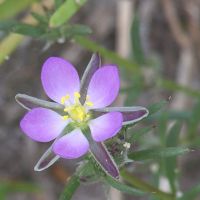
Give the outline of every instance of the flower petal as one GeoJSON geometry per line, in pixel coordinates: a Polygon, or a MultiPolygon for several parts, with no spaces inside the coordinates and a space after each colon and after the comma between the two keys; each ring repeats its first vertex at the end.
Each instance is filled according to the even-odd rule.
{"type": "Polygon", "coordinates": [[[54,145],[53,146],[53,152],[61,157],[69,159],[74,159],[80,157],[85,154],[88,150],[89,148],[89,144],[86,138],[82,133],[80,129],[76,129],[71,132],[72,133],[67,134],[56,141],[54,145]]]}
{"type": "Polygon", "coordinates": [[[106,66],[102,67],[95,72],[90,82],[88,89],[88,93],[87,93],[90,98],[90,101],[94,104],[92,108],[102,108],[109,105],[114,101],[118,94],[120,85],[119,75],[118,70],[116,66],[113,66],[109,65],[111,66],[106,66]]]}
{"type": "Polygon", "coordinates": [[[122,126],[122,120],[123,122],[122,114],[119,112],[110,112],[95,119],[90,121],[89,124],[89,125],[93,139],[98,142],[101,142],[116,135],[121,128],[122,126]]]}
{"type": "Polygon", "coordinates": [[[68,120],[64,121],[60,115],[53,111],[45,108],[34,108],[26,114],[20,123],[21,128],[26,135],[27,135],[32,139],[36,141],[43,142],[48,142],[56,138],[62,131],[68,123],[68,120]]]}
{"type": "Polygon", "coordinates": [[[79,91],[80,83],[78,74],[76,70],[71,63],[61,58],[55,57],[49,57],[45,62],[42,68],[41,77],[43,87],[47,95],[53,100],[59,103],[61,102],[61,98],[64,96],[69,95],[73,97],[74,93],[79,91]]]}
{"type": "Polygon", "coordinates": [[[139,106],[133,106],[131,107],[109,107],[100,109],[96,109],[94,110],[94,114],[98,116],[104,114],[108,112],[120,112],[122,114],[123,118],[123,125],[133,124],[134,123],[141,120],[146,117],[148,116],[149,112],[145,107],[139,106]]]}

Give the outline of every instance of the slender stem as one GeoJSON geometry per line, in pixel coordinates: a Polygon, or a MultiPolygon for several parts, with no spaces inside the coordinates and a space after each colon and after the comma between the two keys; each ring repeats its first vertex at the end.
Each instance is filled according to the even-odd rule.
{"type": "Polygon", "coordinates": [[[116,53],[112,51],[107,49],[95,42],[91,40],[86,37],[78,36],[77,36],[74,38],[76,43],[77,43],[83,47],[90,50],[94,52],[98,52],[104,57],[112,61],[113,62],[118,64],[118,65],[126,67],[127,69],[134,72],[135,73],[140,73],[139,67],[138,63],[134,62],[133,60],[131,61],[125,59],[121,57],[116,53]]]}
{"type": "Polygon", "coordinates": [[[80,181],[78,176],[77,175],[73,175],[68,181],[66,186],[64,190],[61,195],[60,194],[59,200],[70,200],[75,192],[78,188],[80,185],[80,181]]]}
{"type": "MultiPolygon", "coordinates": [[[[95,42],[86,37],[81,36],[78,36],[74,37],[75,42],[82,46],[83,47],[94,52],[99,52],[103,57],[108,59],[114,63],[120,65],[118,66],[124,67],[131,72],[134,72],[134,74],[141,74],[141,68],[139,64],[133,60],[128,60],[121,57],[116,53],[112,51],[107,49],[95,42]]],[[[157,80],[157,84],[162,86],[164,89],[168,89],[174,91],[180,91],[187,94],[188,95],[196,97],[200,97],[200,92],[191,88],[184,86],[167,79],[162,78],[157,80]]]]}
{"type": "Polygon", "coordinates": [[[124,169],[123,168],[120,172],[120,173],[124,180],[128,182],[130,184],[137,188],[142,190],[143,191],[148,192],[157,197],[161,200],[175,200],[175,198],[172,194],[164,192],[149,184],[139,179],[132,174],[128,172],[124,169]]]}

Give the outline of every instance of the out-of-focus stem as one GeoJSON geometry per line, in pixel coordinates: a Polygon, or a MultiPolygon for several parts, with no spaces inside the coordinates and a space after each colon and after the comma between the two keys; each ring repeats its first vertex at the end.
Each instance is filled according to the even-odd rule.
{"type": "Polygon", "coordinates": [[[112,51],[105,48],[94,41],[93,41],[86,37],[80,36],[76,36],[72,39],[74,39],[74,41],[83,47],[90,50],[94,52],[99,52],[101,56],[102,56],[107,59],[119,65],[124,67],[128,70],[135,73],[140,73],[139,66],[136,62],[125,59],[120,56],[116,53],[112,51]]]}
{"type": "Polygon", "coordinates": [[[0,44],[0,63],[1,65],[4,61],[4,60],[8,59],[10,55],[16,48],[21,42],[23,40],[24,36],[17,34],[11,34],[3,40],[0,44]]]}
{"type": "Polygon", "coordinates": [[[172,194],[164,192],[149,184],[139,179],[132,174],[128,172],[124,169],[123,168],[120,172],[120,174],[123,178],[126,181],[130,184],[137,188],[142,190],[143,191],[148,192],[157,197],[161,200],[175,200],[175,198],[172,194]]]}

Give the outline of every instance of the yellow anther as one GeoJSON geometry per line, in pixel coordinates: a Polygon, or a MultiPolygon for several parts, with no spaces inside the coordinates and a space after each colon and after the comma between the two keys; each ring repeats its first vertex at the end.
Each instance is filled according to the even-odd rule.
{"type": "Polygon", "coordinates": [[[74,99],[76,104],[79,104],[79,100],[80,96],[81,96],[79,92],[75,92],[74,95],[74,99]]]}
{"type": "Polygon", "coordinates": [[[85,104],[90,107],[94,106],[92,105],[94,104],[90,101],[86,101],[86,103],[85,104]]]}
{"type": "Polygon", "coordinates": [[[66,95],[65,98],[66,102],[68,99],[69,101],[70,95],[66,95]]]}
{"type": "Polygon", "coordinates": [[[74,97],[79,99],[81,95],[80,94],[79,92],[75,92],[74,95],[74,97]]]}
{"type": "Polygon", "coordinates": [[[61,104],[65,104],[65,97],[62,97],[61,100],[61,104]]]}
{"type": "Polygon", "coordinates": [[[68,95],[64,96],[61,98],[61,104],[63,104],[63,106],[68,99],[69,101],[70,96],[68,95]]]}
{"type": "Polygon", "coordinates": [[[63,121],[64,120],[66,120],[70,117],[67,115],[66,115],[62,116],[63,121]]]}

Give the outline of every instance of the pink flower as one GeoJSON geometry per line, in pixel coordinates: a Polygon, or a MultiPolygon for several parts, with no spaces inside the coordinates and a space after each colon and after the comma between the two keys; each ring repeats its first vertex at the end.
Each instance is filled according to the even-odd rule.
{"type": "Polygon", "coordinates": [[[43,87],[48,97],[59,104],[60,108],[59,112],[48,108],[40,107],[35,107],[28,111],[20,123],[21,128],[24,133],[32,139],[39,142],[47,142],[55,140],[52,146],[52,151],[60,157],[70,159],[78,158],[87,153],[90,148],[90,143],[87,136],[83,133],[88,127],[92,138],[97,143],[102,142],[116,135],[122,127],[124,125],[135,122],[147,116],[149,111],[143,107],[108,107],[116,98],[118,94],[120,85],[119,72],[117,66],[113,65],[105,65],[100,67],[94,63],[87,69],[81,82],[77,72],[71,63],[61,58],[55,57],[50,57],[45,62],[42,68],[41,77],[43,87]],[[69,125],[71,128],[70,132],[68,129],[69,125]],[[94,117],[96,113],[99,117],[94,117]]]}

